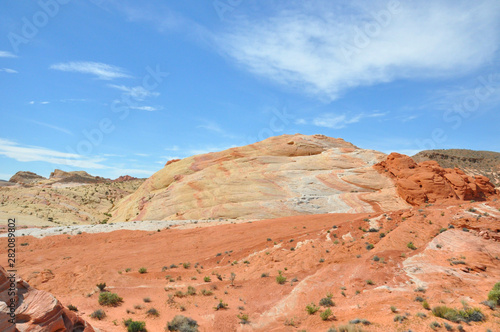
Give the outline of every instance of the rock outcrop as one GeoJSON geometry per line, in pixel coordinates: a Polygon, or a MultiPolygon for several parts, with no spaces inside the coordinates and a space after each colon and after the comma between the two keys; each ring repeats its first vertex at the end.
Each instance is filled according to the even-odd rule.
{"type": "Polygon", "coordinates": [[[17,290],[17,295],[15,298],[17,302],[17,308],[14,312],[16,317],[16,324],[9,323],[10,311],[9,305],[11,297],[8,293],[12,281],[4,268],[0,266],[0,331],[10,332],[23,331],[57,332],[61,331],[78,332],[94,332],[92,326],[73,312],[63,307],[61,303],[50,293],[32,288],[29,284],[19,278],[14,279],[17,290]]]}
{"type": "Polygon", "coordinates": [[[113,182],[123,182],[137,180],[138,178],[127,175],[126,175],[118,177],[114,180],[111,181],[113,182]]]}
{"type": "Polygon", "coordinates": [[[109,182],[112,180],[97,176],[93,176],[84,171],[77,171],[67,172],[57,169],[49,175],[51,176],[48,178],[54,183],[71,183],[69,182],[76,183],[100,183],[109,182]]]}
{"type": "Polygon", "coordinates": [[[430,150],[422,151],[411,157],[417,162],[432,160],[437,161],[439,165],[445,168],[459,168],[464,171],[467,175],[473,176],[482,175],[487,177],[496,187],[500,187],[500,153],[491,151],[480,151],[461,149],[443,149],[439,150],[430,150]]]}
{"type": "Polygon", "coordinates": [[[406,203],[397,195],[394,183],[386,176],[377,172],[372,166],[386,158],[384,153],[361,149],[343,140],[319,135],[310,136],[297,134],[272,137],[258,143],[217,152],[194,156],[166,164],[164,168],[153,175],[132,195],[121,201],[113,213],[112,221],[227,218],[256,219],[280,217],[304,214],[369,212],[395,210],[407,207],[406,203]]]}
{"type": "Polygon", "coordinates": [[[399,195],[407,202],[413,205],[417,205],[425,203],[433,203],[439,200],[448,199],[470,200],[483,201],[489,197],[497,193],[494,187],[487,177],[481,176],[472,177],[467,175],[461,170],[457,169],[442,168],[436,161],[426,161],[418,164],[410,157],[396,153],[391,153],[386,160],[379,163],[375,166],[382,174],[386,174],[394,179],[399,195]]]}
{"type": "Polygon", "coordinates": [[[10,178],[9,182],[24,184],[31,184],[36,183],[43,180],[47,180],[44,177],[32,172],[26,171],[20,171],[10,178]]]}

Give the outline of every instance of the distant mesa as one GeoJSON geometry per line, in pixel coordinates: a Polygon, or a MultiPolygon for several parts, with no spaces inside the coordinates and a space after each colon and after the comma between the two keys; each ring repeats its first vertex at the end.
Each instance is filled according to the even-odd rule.
{"type": "Polygon", "coordinates": [[[33,184],[43,180],[47,180],[44,177],[32,172],[26,171],[20,171],[10,178],[9,182],[15,183],[26,184],[33,184]]]}
{"type": "Polygon", "coordinates": [[[57,169],[51,173],[49,178],[52,182],[63,183],[102,183],[111,181],[112,180],[97,176],[93,176],[84,171],[77,171],[67,172],[57,169]]]}
{"type": "Polygon", "coordinates": [[[138,178],[127,175],[126,175],[118,177],[114,180],[111,181],[116,182],[124,182],[129,181],[138,180],[138,178]]]}
{"type": "Polygon", "coordinates": [[[461,149],[443,149],[439,150],[430,150],[422,151],[412,157],[417,162],[432,160],[438,162],[441,167],[448,168],[458,168],[464,171],[468,175],[472,176],[481,175],[487,177],[496,187],[500,187],[500,153],[489,151],[480,151],[461,149]]]}
{"type": "Polygon", "coordinates": [[[91,332],[95,331],[90,324],[73,312],[64,307],[54,296],[47,292],[32,288],[28,283],[21,279],[17,278],[15,282],[17,290],[17,294],[16,298],[18,306],[15,312],[17,322],[14,327],[8,320],[10,312],[9,304],[11,296],[8,294],[11,281],[5,269],[0,266],[0,331],[68,331],[91,332]]]}

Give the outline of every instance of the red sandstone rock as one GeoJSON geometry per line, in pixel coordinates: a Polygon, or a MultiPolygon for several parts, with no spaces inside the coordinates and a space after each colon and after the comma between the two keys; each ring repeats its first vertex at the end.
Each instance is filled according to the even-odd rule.
{"type": "Polygon", "coordinates": [[[417,164],[410,157],[396,153],[392,153],[385,161],[379,163],[374,166],[378,170],[387,174],[395,181],[399,193],[404,200],[413,205],[418,205],[426,202],[431,203],[445,199],[475,200],[480,201],[486,200],[491,196],[497,194],[496,190],[486,177],[482,176],[478,176],[475,178],[468,176],[462,171],[458,169],[447,169],[440,167],[438,163],[434,161],[427,161],[417,164]]]}
{"type": "Polygon", "coordinates": [[[18,306],[15,311],[16,321],[15,325],[9,322],[10,316],[10,308],[8,307],[11,297],[8,293],[11,282],[5,269],[0,266],[0,331],[28,331],[53,332],[60,331],[83,332],[94,332],[92,326],[73,312],[67,309],[50,293],[32,288],[29,284],[19,278],[15,280],[17,291],[16,299],[18,306]]]}

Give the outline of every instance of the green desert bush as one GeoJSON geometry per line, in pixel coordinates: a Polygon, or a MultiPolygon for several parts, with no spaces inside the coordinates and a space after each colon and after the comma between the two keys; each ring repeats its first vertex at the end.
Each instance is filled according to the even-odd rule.
{"type": "Polygon", "coordinates": [[[101,293],[100,293],[98,301],[100,305],[107,306],[116,306],[120,305],[123,301],[124,300],[115,293],[105,292],[101,293]]]}
{"type": "Polygon", "coordinates": [[[276,282],[281,285],[285,283],[286,281],[286,277],[282,275],[282,273],[280,270],[279,273],[277,277],[276,278],[276,282]]]}
{"type": "Polygon", "coordinates": [[[306,310],[310,316],[311,315],[312,315],[318,311],[321,308],[317,306],[313,303],[310,304],[306,306],[306,310]]]}
{"type": "Polygon", "coordinates": [[[333,314],[330,308],[328,308],[320,314],[320,318],[324,321],[329,320],[333,315],[333,314]]]}
{"type": "Polygon", "coordinates": [[[146,324],[145,322],[141,321],[133,321],[132,319],[128,319],[124,321],[124,325],[127,327],[127,332],[145,332],[146,330],[145,326],[146,324]]]}
{"type": "Polygon", "coordinates": [[[104,319],[106,316],[106,315],[104,311],[105,310],[99,309],[95,311],[89,316],[92,318],[94,318],[100,320],[104,319]]]}
{"type": "Polygon", "coordinates": [[[332,301],[331,296],[326,296],[328,297],[323,298],[319,301],[319,305],[327,307],[330,307],[335,306],[335,303],[332,301]]]}
{"type": "Polygon", "coordinates": [[[197,332],[198,330],[198,323],[194,320],[188,317],[186,317],[182,315],[176,315],[173,319],[173,320],[167,323],[167,327],[164,329],[169,331],[188,332],[197,332]]]}
{"type": "Polygon", "coordinates": [[[483,321],[485,318],[484,314],[482,314],[481,310],[477,308],[471,308],[457,309],[451,308],[444,306],[439,306],[432,309],[433,315],[437,317],[443,318],[456,323],[461,322],[469,322],[473,321],[476,322],[483,321]]]}
{"type": "Polygon", "coordinates": [[[500,305],[500,282],[499,282],[494,285],[493,289],[489,292],[488,296],[488,300],[495,302],[496,302],[497,305],[500,305]]]}

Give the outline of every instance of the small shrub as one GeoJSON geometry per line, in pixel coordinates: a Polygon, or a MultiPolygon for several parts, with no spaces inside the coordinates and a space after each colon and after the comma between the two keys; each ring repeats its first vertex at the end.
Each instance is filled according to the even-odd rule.
{"type": "Polygon", "coordinates": [[[435,321],[431,323],[430,324],[431,329],[436,330],[436,329],[441,327],[441,325],[437,322],[435,321]]]}
{"type": "Polygon", "coordinates": [[[369,325],[372,323],[365,319],[361,319],[357,318],[348,322],[351,324],[358,324],[369,325]]]}
{"type": "Polygon", "coordinates": [[[146,314],[149,316],[159,317],[159,313],[157,309],[153,308],[149,308],[151,309],[147,310],[146,314]]]}
{"type": "Polygon", "coordinates": [[[424,302],[425,300],[423,297],[419,296],[418,295],[415,299],[415,301],[420,302],[424,302]]]}
{"type": "Polygon", "coordinates": [[[328,297],[323,298],[319,301],[319,305],[321,306],[330,307],[335,306],[335,303],[332,301],[331,296],[326,296],[328,297]]]}
{"type": "Polygon", "coordinates": [[[196,295],[196,291],[195,287],[191,286],[188,286],[188,288],[186,294],[191,296],[196,295]]]}
{"type": "Polygon", "coordinates": [[[167,327],[164,329],[169,331],[190,332],[197,332],[198,330],[198,323],[194,320],[190,318],[180,315],[176,315],[173,319],[173,320],[167,323],[167,327]]]}
{"type": "Polygon", "coordinates": [[[422,303],[422,307],[427,310],[430,310],[430,306],[426,300],[425,299],[422,303]]]}
{"type": "Polygon", "coordinates": [[[104,319],[106,316],[106,315],[104,311],[105,310],[99,309],[95,311],[89,316],[92,318],[94,318],[100,320],[104,319]]]}
{"type": "Polygon", "coordinates": [[[486,300],[488,301],[482,301],[481,304],[482,304],[489,307],[491,310],[495,310],[495,309],[497,305],[497,303],[496,302],[491,300],[486,300]]]}
{"type": "Polygon", "coordinates": [[[148,297],[144,297],[146,298],[143,298],[143,301],[146,303],[150,303],[151,301],[152,300],[148,297]]]}
{"type": "Polygon", "coordinates": [[[412,250],[416,250],[418,248],[411,242],[410,241],[407,245],[408,248],[412,250]]]}
{"type": "Polygon", "coordinates": [[[341,325],[338,327],[338,331],[341,332],[363,332],[363,330],[359,327],[355,325],[351,324],[344,324],[346,325],[341,325]]]}
{"type": "Polygon", "coordinates": [[[211,290],[203,289],[202,288],[201,293],[202,295],[207,296],[213,295],[213,292],[211,290]]]}
{"type": "Polygon", "coordinates": [[[372,259],[374,259],[372,260],[378,262],[380,259],[376,254],[372,259]]]}
{"type": "Polygon", "coordinates": [[[426,289],[422,287],[417,287],[414,291],[414,292],[418,292],[425,293],[426,291],[426,289]]]}
{"type": "Polygon", "coordinates": [[[96,285],[101,292],[105,290],[104,289],[106,288],[106,283],[100,283],[96,285]]]}
{"type": "Polygon", "coordinates": [[[329,320],[333,315],[333,314],[330,308],[328,308],[320,314],[320,318],[324,321],[329,320]]]}
{"type": "Polygon", "coordinates": [[[262,273],[261,276],[261,278],[264,278],[269,277],[269,273],[262,273]]]}
{"type": "Polygon", "coordinates": [[[395,306],[391,306],[390,308],[393,313],[396,313],[397,312],[397,308],[395,306]]]}
{"type": "Polygon", "coordinates": [[[310,316],[311,315],[312,315],[318,311],[321,308],[317,306],[313,303],[310,304],[306,306],[306,310],[310,316]]]}
{"type": "Polygon", "coordinates": [[[286,277],[282,275],[282,273],[283,272],[279,271],[279,275],[277,276],[276,277],[276,282],[281,285],[285,283],[286,281],[286,277]]]}
{"type": "Polygon", "coordinates": [[[369,279],[370,280],[368,280],[365,282],[369,285],[374,285],[374,282],[373,281],[369,279]]]}
{"type": "Polygon", "coordinates": [[[484,314],[482,314],[481,310],[477,308],[464,308],[463,310],[459,310],[451,308],[444,306],[439,306],[432,309],[433,315],[437,317],[443,318],[456,323],[461,322],[467,322],[474,321],[476,322],[483,321],[485,318],[484,314]]]}
{"type": "Polygon", "coordinates": [[[67,306],[68,310],[76,312],[78,312],[78,310],[76,306],[70,304],[70,305],[67,306]]]}
{"type": "Polygon", "coordinates": [[[184,264],[183,262],[183,266],[185,269],[189,269],[189,268],[191,265],[191,263],[187,262],[185,262],[184,264]]]}
{"type": "Polygon", "coordinates": [[[205,282],[210,282],[211,280],[212,279],[208,276],[205,276],[204,279],[205,282]]]}
{"type": "Polygon", "coordinates": [[[248,324],[249,322],[249,318],[248,314],[239,314],[241,315],[237,315],[237,318],[241,319],[240,320],[240,324],[248,324]]]}
{"type": "Polygon", "coordinates": [[[488,296],[488,300],[495,302],[496,302],[497,305],[500,305],[500,282],[499,282],[494,285],[493,289],[489,292],[488,296]]]}
{"type": "Polygon", "coordinates": [[[117,306],[123,302],[123,299],[116,294],[117,293],[104,292],[100,293],[98,301],[100,305],[107,306],[117,306]]]}
{"type": "Polygon", "coordinates": [[[147,268],[143,267],[139,268],[138,272],[141,274],[143,274],[147,273],[147,268]]]}
{"type": "Polygon", "coordinates": [[[398,322],[402,323],[403,321],[407,319],[407,317],[402,315],[396,315],[394,318],[394,322],[398,322]]]}
{"type": "Polygon", "coordinates": [[[220,300],[216,307],[213,308],[216,310],[216,311],[224,309],[227,309],[228,308],[228,304],[223,302],[223,300],[220,300]]]}
{"type": "Polygon", "coordinates": [[[124,321],[125,326],[127,327],[127,331],[130,332],[144,332],[146,331],[145,327],[146,323],[142,321],[134,321],[131,319],[127,319],[129,320],[124,321]]]}
{"type": "Polygon", "coordinates": [[[374,248],[374,245],[372,244],[368,244],[366,247],[367,250],[370,250],[374,248]]]}

